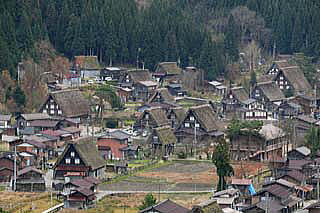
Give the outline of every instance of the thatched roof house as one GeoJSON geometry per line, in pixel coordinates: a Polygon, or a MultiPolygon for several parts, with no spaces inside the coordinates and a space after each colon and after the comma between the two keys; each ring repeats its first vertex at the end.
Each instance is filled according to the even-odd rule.
{"type": "Polygon", "coordinates": [[[89,101],[85,98],[80,90],[59,90],[61,91],[56,91],[49,94],[47,99],[43,105],[40,110],[40,112],[44,112],[50,114],[48,115],[60,116],[69,117],[67,118],[87,117],[90,112],[90,108],[89,101]]]}
{"type": "Polygon", "coordinates": [[[270,81],[268,82],[258,83],[255,87],[253,91],[253,97],[255,97],[257,99],[261,99],[262,97],[266,99],[268,99],[264,101],[269,101],[271,102],[284,100],[285,98],[284,94],[283,93],[276,84],[275,82],[270,81]]]}
{"type": "Polygon", "coordinates": [[[166,75],[178,75],[182,73],[182,69],[178,67],[177,62],[162,62],[157,65],[156,70],[155,72],[158,73],[162,73],[166,75]]]}
{"type": "Polygon", "coordinates": [[[89,176],[102,177],[102,169],[106,164],[99,154],[97,149],[96,144],[90,141],[82,141],[78,143],[70,143],[65,147],[64,151],[58,158],[54,166],[54,177],[62,177],[68,172],[83,172],[86,174],[83,176],[89,176]]]}
{"type": "Polygon", "coordinates": [[[159,140],[158,141],[160,144],[165,145],[169,144],[173,144],[177,143],[177,139],[172,130],[170,126],[164,126],[162,127],[154,128],[153,133],[148,139],[148,141],[152,140],[152,137],[157,136],[159,140]]]}
{"type": "Polygon", "coordinates": [[[286,88],[283,87],[283,89],[293,89],[296,93],[301,92],[307,92],[311,90],[312,88],[308,81],[307,80],[302,70],[297,66],[291,66],[293,67],[288,67],[284,68],[278,72],[278,74],[274,77],[274,81],[276,81],[280,88],[281,89],[282,89],[281,86],[282,85],[281,81],[284,80],[288,82],[287,84],[282,84],[286,86],[286,88]]]}
{"type": "Polygon", "coordinates": [[[133,70],[128,70],[127,74],[129,79],[131,79],[129,80],[133,82],[131,83],[137,83],[141,81],[152,81],[152,77],[149,71],[150,70],[144,69],[145,70],[139,69],[135,69],[133,70]]]}
{"type": "Polygon", "coordinates": [[[175,102],[175,98],[170,94],[167,88],[160,88],[155,91],[155,92],[148,101],[148,103],[159,102],[157,103],[162,103],[175,102]]]}

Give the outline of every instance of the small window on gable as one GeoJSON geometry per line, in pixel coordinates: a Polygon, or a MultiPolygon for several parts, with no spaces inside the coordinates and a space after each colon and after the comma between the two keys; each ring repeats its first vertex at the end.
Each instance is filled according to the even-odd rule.
{"type": "Polygon", "coordinates": [[[75,164],[80,164],[80,159],[78,158],[75,159],[75,164]]]}
{"type": "Polygon", "coordinates": [[[75,155],[75,152],[71,152],[70,155],[72,157],[76,156],[75,155]]]}
{"type": "Polygon", "coordinates": [[[198,128],[200,127],[199,123],[195,123],[195,127],[198,128]]]}
{"type": "Polygon", "coordinates": [[[70,158],[66,158],[65,160],[66,164],[70,164],[71,163],[71,159],[70,158]]]}
{"type": "Polygon", "coordinates": [[[185,123],[185,127],[190,127],[190,123],[185,123]]]}

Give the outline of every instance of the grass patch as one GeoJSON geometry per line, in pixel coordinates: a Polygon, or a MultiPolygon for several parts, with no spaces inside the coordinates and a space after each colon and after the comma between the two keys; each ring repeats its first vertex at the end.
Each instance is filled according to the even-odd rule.
{"type": "Polygon", "coordinates": [[[0,192],[3,191],[5,191],[6,186],[5,188],[5,186],[0,186],[0,192]]]}

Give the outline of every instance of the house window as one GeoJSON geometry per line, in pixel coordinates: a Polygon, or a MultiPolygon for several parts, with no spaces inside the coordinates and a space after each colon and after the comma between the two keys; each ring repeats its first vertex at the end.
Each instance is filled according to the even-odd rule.
{"type": "Polygon", "coordinates": [[[190,127],[190,124],[189,123],[185,123],[185,127],[190,127]]]}
{"type": "Polygon", "coordinates": [[[71,159],[70,158],[66,158],[65,160],[66,164],[70,164],[71,163],[71,159]]]}
{"type": "Polygon", "coordinates": [[[198,128],[200,127],[199,123],[195,123],[195,127],[198,128]]]}
{"type": "Polygon", "coordinates": [[[70,155],[72,157],[76,156],[75,155],[75,152],[71,152],[70,155]]]}
{"type": "Polygon", "coordinates": [[[80,159],[78,158],[75,159],[75,164],[80,164],[80,159]]]}
{"type": "Polygon", "coordinates": [[[44,108],[43,113],[47,113],[47,109],[46,111],[44,108]]]}
{"type": "Polygon", "coordinates": [[[60,110],[58,110],[58,115],[61,115],[62,113],[62,111],[60,110]]]}
{"type": "Polygon", "coordinates": [[[47,110],[49,107],[48,103],[46,106],[47,110]]]}
{"type": "Polygon", "coordinates": [[[286,89],[290,89],[290,86],[288,85],[287,84],[286,89]]]}
{"type": "Polygon", "coordinates": [[[283,80],[284,79],[283,76],[280,76],[280,80],[283,80]]]}
{"type": "Polygon", "coordinates": [[[158,142],[158,137],[156,136],[153,137],[154,142],[158,142]]]}
{"type": "Polygon", "coordinates": [[[280,85],[280,89],[283,89],[283,87],[284,86],[280,85]]]}
{"type": "Polygon", "coordinates": [[[149,119],[149,114],[146,114],[145,117],[147,119],[149,119]]]}
{"type": "Polygon", "coordinates": [[[50,110],[50,114],[54,114],[54,110],[50,110]]]}
{"type": "Polygon", "coordinates": [[[50,107],[50,109],[54,109],[55,108],[54,104],[51,104],[50,107]]]}
{"type": "Polygon", "coordinates": [[[190,116],[190,121],[194,121],[194,117],[192,116],[190,116]]]}

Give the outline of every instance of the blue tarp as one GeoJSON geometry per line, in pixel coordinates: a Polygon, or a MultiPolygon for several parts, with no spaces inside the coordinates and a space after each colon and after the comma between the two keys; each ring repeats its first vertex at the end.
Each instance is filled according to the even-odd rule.
{"type": "Polygon", "coordinates": [[[250,184],[248,187],[249,191],[251,195],[255,195],[256,193],[255,188],[254,190],[253,184],[250,184]]]}

